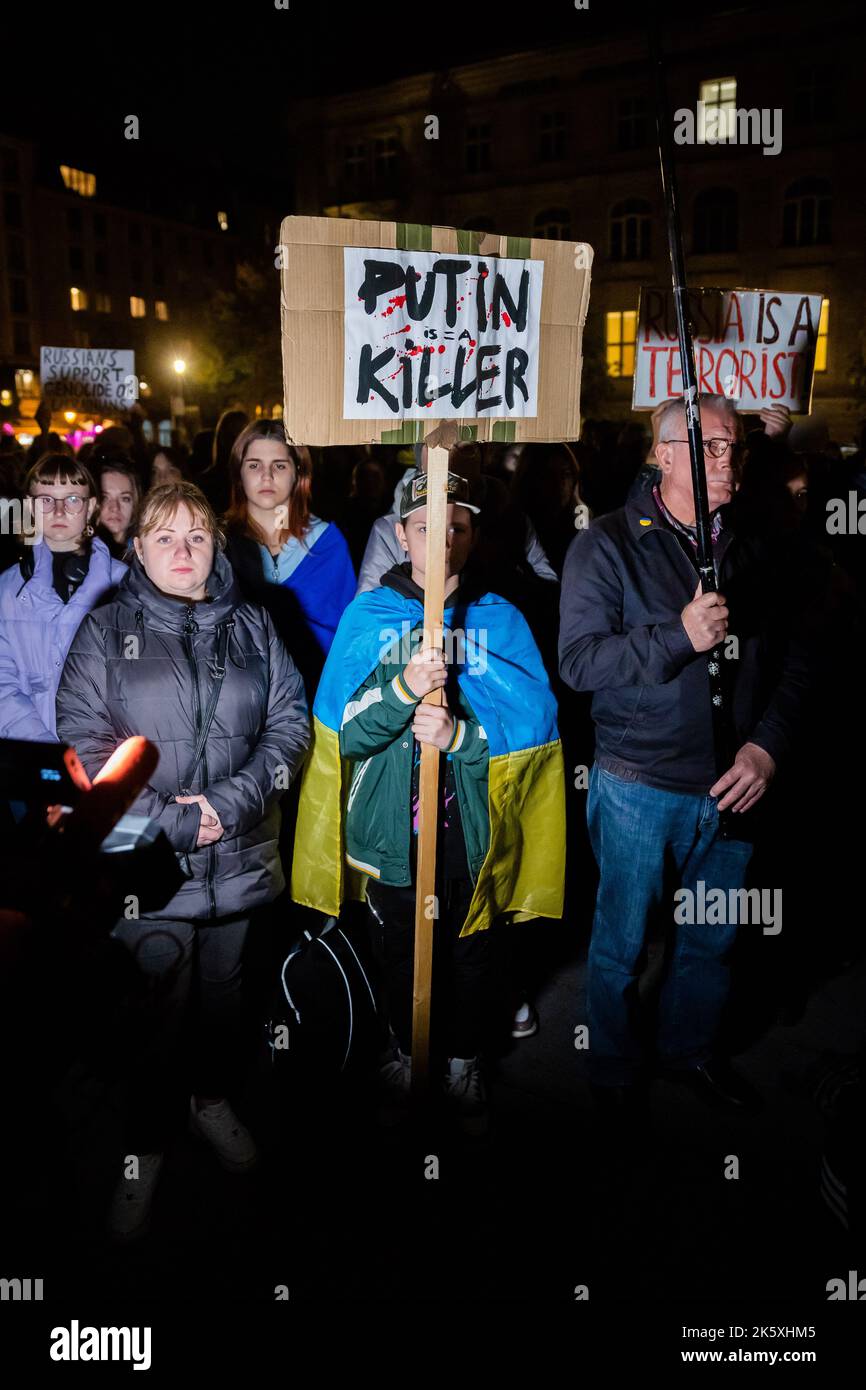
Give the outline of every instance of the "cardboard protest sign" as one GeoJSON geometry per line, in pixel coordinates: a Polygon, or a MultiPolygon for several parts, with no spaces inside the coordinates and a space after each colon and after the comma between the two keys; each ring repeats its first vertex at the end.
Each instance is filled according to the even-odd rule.
{"type": "Polygon", "coordinates": [[[74,410],[81,413],[98,415],[128,409],[138,398],[138,383],[135,374],[135,351],[100,348],[72,348],[42,347],[40,354],[40,375],[43,400],[54,410],[74,410]]]}
{"type": "Polygon", "coordinates": [[[282,330],[286,429],[296,442],[316,445],[418,442],[440,420],[455,421],[462,439],[515,441],[571,439],[578,435],[582,332],[588,305],[592,249],[587,245],[387,222],[289,216],[281,226],[282,330]]]}
{"type": "MultiPolygon", "coordinates": [[[[689,312],[693,327],[695,364],[700,392],[728,396],[741,411],[756,411],[778,403],[799,414],[810,410],[814,360],[823,295],[761,290],[690,289],[689,312]]],[[[640,295],[633,389],[633,409],[653,409],[664,400],[682,395],[682,381],[672,289],[644,288],[640,295]]]]}

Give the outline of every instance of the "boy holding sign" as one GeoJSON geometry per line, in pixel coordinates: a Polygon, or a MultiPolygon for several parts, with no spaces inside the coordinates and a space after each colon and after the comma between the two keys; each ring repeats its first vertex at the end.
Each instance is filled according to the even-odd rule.
{"type": "Polygon", "coordinates": [[[408,560],[391,568],[378,587],[356,598],[344,614],[325,668],[314,708],[314,747],[302,786],[292,883],[294,900],[336,916],[345,896],[366,896],[381,929],[392,1048],[380,1066],[380,1080],[391,1109],[408,1100],[411,1070],[412,1006],[419,744],[437,746],[444,761],[440,783],[436,893],[424,905],[433,924],[440,968],[448,964],[450,1008],[434,1010],[445,1058],[444,1095],[466,1133],[484,1133],[487,1121],[486,1095],[480,1064],[490,992],[488,928],[500,912],[521,918],[561,915],[564,860],[564,782],[555,703],[537,648],[522,616],[503,599],[463,580],[462,571],[474,543],[477,509],[464,479],[448,474],[445,605],[446,627],[469,635],[456,660],[431,647],[420,651],[424,613],[427,476],[421,473],[406,488],[395,533],[408,560]],[[421,705],[428,691],[443,690],[443,705],[421,705]]]}

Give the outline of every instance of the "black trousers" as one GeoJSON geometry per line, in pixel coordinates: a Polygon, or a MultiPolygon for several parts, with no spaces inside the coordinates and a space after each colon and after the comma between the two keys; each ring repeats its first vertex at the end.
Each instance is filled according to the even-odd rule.
{"type": "Polygon", "coordinates": [[[239,1058],[243,1047],[244,1006],[241,990],[242,957],[250,919],[238,916],[201,922],[152,919],[120,920],[111,934],[129,950],[137,966],[138,988],[126,1014],[126,1093],[124,1107],[124,1141],[132,1152],[161,1152],[170,1136],[183,1125],[191,1091],[205,1096],[224,1096],[236,1084],[239,1058]]]}
{"type": "MultiPolygon", "coordinates": [[[[433,1048],[450,1057],[475,1057],[483,1046],[488,1031],[491,993],[491,933],[490,929],[459,939],[473,892],[473,884],[468,878],[447,881],[439,892],[439,914],[434,923],[433,995],[431,1036],[433,1048]]],[[[404,1054],[411,1053],[414,956],[415,887],[392,887],[370,880],[367,887],[367,900],[380,929],[386,996],[391,1027],[404,1054]]]]}

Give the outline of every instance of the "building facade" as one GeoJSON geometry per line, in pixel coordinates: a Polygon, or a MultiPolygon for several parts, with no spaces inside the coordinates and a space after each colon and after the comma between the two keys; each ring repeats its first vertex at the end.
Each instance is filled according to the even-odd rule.
{"type": "MultiPolygon", "coordinates": [[[[671,284],[655,129],[654,91],[645,33],[623,33],[603,44],[579,42],[580,13],[575,14],[575,43],[506,55],[331,98],[297,103],[294,114],[298,155],[297,212],[430,223],[589,242],[594,249],[593,281],[584,341],[583,413],[627,419],[630,409],[638,294],[644,285],[671,284]]],[[[817,11],[806,5],[713,11],[666,43],[670,110],[695,113],[697,142],[676,147],[687,274],[692,285],[821,292],[823,303],[812,411],[827,420],[840,443],[853,439],[866,410],[863,382],[866,204],[855,172],[866,164],[866,129],[854,78],[860,39],[857,6],[832,2],[817,11]],[[761,144],[711,143],[699,136],[725,131],[726,112],[739,109],[778,112],[779,149],[765,154],[761,144]],[[700,127],[711,110],[723,124],[700,127]]]]}
{"type": "MultiPolygon", "coordinates": [[[[218,289],[232,289],[239,252],[238,239],[228,228],[228,216],[215,207],[210,226],[189,224],[102,199],[98,173],[46,161],[35,143],[0,134],[0,407],[4,419],[21,421],[22,374],[30,373],[37,393],[40,346],[134,349],[143,402],[155,418],[170,417],[172,396],[177,399],[180,384],[172,363],[190,356],[202,303],[218,289]]],[[[25,400],[23,417],[31,413],[25,400]]]]}

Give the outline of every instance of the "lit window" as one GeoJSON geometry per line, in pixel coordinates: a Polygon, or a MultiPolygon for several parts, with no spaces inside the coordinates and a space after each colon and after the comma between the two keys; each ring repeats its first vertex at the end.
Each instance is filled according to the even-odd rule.
{"type": "Polygon", "coordinates": [[[817,373],[827,371],[829,312],[829,300],[825,298],[822,302],[815,353],[814,369],[817,373]]]}
{"type": "Polygon", "coordinates": [[[70,287],[70,306],[73,311],[82,311],[88,309],[88,297],[86,291],[76,287],[70,287]]]}
{"type": "Polygon", "coordinates": [[[541,161],[557,161],[565,157],[566,151],[567,125],[565,113],[559,111],[541,113],[540,121],[539,157],[541,161]]]}
{"type": "Polygon", "coordinates": [[[67,166],[60,166],[60,172],[64,183],[67,188],[83,197],[94,197],[96,192],[96,174],[89,173],[67,166]]]}
{"type": "Polygon", "coordinates": [[[533,237],[557,240],[571,240],[570,216],[568,210],[563,208],[554,208],[542,211],[535,217],[533,225],[533,237]]]}
{"type": "Polygon", "coordinates": [[[730,136],[736,137],[735,112],[736,106],[736,78],[731,77],[707,80],[701,83],[699,95],[700,104],[698,108],[699,114],[697,137],[698,143],[726,141],[730,136]]]}
{"type": "Polygon", "coordinates": [[[97,291],[95,295],[95,306],[96,312],[109,314],[111,311],[111,299],[110,295],[104,292],[97,291]]]}
{"type": "Polygon", "coordinates": [[[606,362],[607,374],[612,377],[620,377],[633,376],[634,371],[637,311],[611,311],[606,314],[606,362]]]}
{"type": "Polygon", "coordinates": [[[145,300],[137,296],[130,296],[130,313],[133,318],[140,318],[145,316],[146,312],[145,300]]]}
{"type": "Polygon", "coordinates": [[[283,407],[282,403],[276,403],[273,408],[272,414],[272,418],[277,419],[283,419],[283,407]]]}
{"type": "Polygon", "coordinates": [[[469,124],[466,130],[465,151],[466,172],[471,173],[485,172],[491,168],[491,128],[489,122],[469,124]]]}
{"type": "Polygon", "coordinates": [[[831,204],[830,185],[826,180],[817,178],[804,178],[789,186],[785,193],[783,212],[783,244],[787,246],[805,246],[828,243],[831,239],[831,204]]]}
{"type": "Polygon", "coordinates": [[[217,217],[218,225],[222,231],[228,231],[228,217],[226,211],[217,211],[217,217]]]}
{"type": "Polygon", "coordinates": [[[610,239],[611,259],[615,261],[645,259],[649,258],[650,234],[650,207],[648,202],[638,199],[630,199],[617,204],[612,208],[610,239]]]}
{"type": "Polygon", "coordinates": [[[172,441],[171,421],[167,418],[158,422],[158,443],[163,446],[170,446],[172,441]]]}
{"type": "Polygon", "coordinates": [[[158,321],[168,321],[169,317],[168,307],[166,301],[155,301],[155,315],[158,321]]]}

